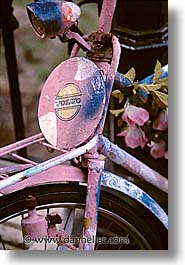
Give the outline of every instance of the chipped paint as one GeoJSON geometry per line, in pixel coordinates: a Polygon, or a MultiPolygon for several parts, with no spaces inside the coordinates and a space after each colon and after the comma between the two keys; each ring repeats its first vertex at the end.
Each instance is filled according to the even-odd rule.
{"type": "Polygon", "coordinates": [[[76,74],[74,79],[77,81],[80,81],[85,80],[91,77],[95,74],[97,70],[97,66],[91,61],[87,59],[82,57],[78,57],[77,64],[77,69],[76,74]]]}
{"type": "Polygon", "coordinates": [[[102,94],[104,94],[105,88],[105,84],[102,73],[101,73],[99,69],[96,73],[96,75],[92,78],[91,83],[93,87],[95,95],[102,94]]]}
{"type": "Polygon", "coordinates": [[[46,98],[49,102],[51,99],[47,93],[46,98]]]}
{"type": "Polygon", "coordinates": [[[106,137],[102,136],[100,138],[99,145],[99,149],[100,153],[104,155],[110,159],[110,160],[126,169],[130,172],[142,179],[153,185],[159,189],[167,193],[168,191],[168,180],[163,176],[157,172],[152,169],[148,166],[133,156],[129,154],[124,150],[123,150],[116,145],[110,142],[106,137]]]}
{"type": "Polygon", "coordinates": [[[101,177],[101,185],[107,187],[114,189],[112,190],[117,190],[123,193],[136,200],[143,205],[157,217],[166,228],[167,230],[168,228],[168,217],[167,215],[157,202],[145,192],[134,184],[123,178],[109,172],[102,172],[101,177]]]}
{"type": "Polygon", "coordinates": [[[56,146],[57,142],[57,131],[56,116],[54,112],[48,112],[47,114],[40,117],[39,118],[39,123],[41,130],[45,137],[48,141],[50,143],[56,146]]]}
{"type": "MultiPolygon", "coordinates": [[[[57,137],[57,142],[53,141],[49,143],[61,149],[71,149],[79,146],[86,142],[92,138],[98,125],[104,109],[105,99],[105,84],[100,72],[100,71],[96,65],[88,59],[75,57],[67,60],[55,68],[49,76],[42,89],[39,102],[38,115],[39,118],[45,115],[49,112],[54,112],[56,115],[57,137]],[[96,81],[98,85],[96,90],[90,81],[93,80],[93,85],[96,81]],[[76,73],[79,78],[84,80],[77,81],[75,78],[76,73]],[[46,98],[46,94],[50,97],[50,101],[46,98]],[[80,78],[78,72],[81,68],[81,72],[80,78]],[[98,81],[96,77],[98,73],[98,81]],[[84,68],[85,73],[82,73],[84,68]],[[80,67],[77,67],[79,63],[80,67]]],[[[46,138],[47,133],[46,129],[43,133],[46,138]]]]}
{"type": "Polygon", "coordinates": [[[12,185],[24,179],[29,178],[37,174],[45,171],[51,168],[59,165],[67,161],[71,160],[84,154],[89,151],[97,145],[99,137],[96,134],[90,141],[84,145],[65,154],[63,154],[54,158],[50,159],[39,164],[14,175],[13,175],[6,179],[0,181],[0,190],[12,185]]]}

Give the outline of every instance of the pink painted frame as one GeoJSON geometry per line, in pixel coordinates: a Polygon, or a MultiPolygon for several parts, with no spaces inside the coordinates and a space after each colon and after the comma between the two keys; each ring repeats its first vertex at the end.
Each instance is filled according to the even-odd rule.
{"type": "MultiPolygon", "coordinates": [[[[8,194],[18,190],[24,189],[25,187],[54,182],[74,181],[73,176],[75,176],[75,181],[87,183],[86,208],[85,206],[83,237],[89,238],[93,238],[96,236],[100,186],[100,179],[101,173],[104,167],[104,161],[99,159],[99,153],[103,153],[111,159],[111,155],[114,154],[113,160],[137,175],[142,178],[165,191],[167,190],[167,184],[165,178],[142,163],[127,154],[124,162],[124,156],[120,156],[115,152],[120,151],[110,144],[108,148],[106,140],[101,137],[108,108],[109,101],[113,84],[118,66],[121,52],[119,41],[114,35],[112,39],[113,55],[110,66],[107,62],[95,62],[104,75],[106,86],[106,102],[104,112],[96,132],[97,138],[87,152],[83,152],[82,153],[87,160],[88,176],[85,175],[80,168],[70,166],[60,165],[60,158],[65,157],[65,154],[58,158],[47,161],[47,163],[42,163],[37,165],[34,161],[31,161],[22,157],[17,157],[27,164],[25,165],[20,165],[19,171],[24,170],[26,166],[28,169],[36,167],[41,169],[31,175],[27,176],[26,173],[22,176],[21,181],[17,181],[14,185],[7,186],[5,185],[0,191],[3,194],[8,194]],[[152,181],[142,174],[142,169],[147,169],[148,175],[152,175],[153,177],[152,181]],[[141,170],[137,171],[139,167],[141,170]],[[42,167],[43,165],[48,167],[42,167]],[[48,165],[52,165],[49,168],[48,165]]],[[[44,136],[41,133],[0,149],[0,157],[9,154],[16,156],[15,152],[20,149],[36,143],[41,144],[59,151],[64,151],[45,142],[44,136]]],[[[115,7],[117,0],[104,0],[97,31],[106,33],[110,31],[115,7]]],[[[83,250],[94,250],[95,243],[91,243],[81,244],[78,249],[83,250]]],[[[79,46],[75,45],[71,53],[71,57],[77,56],[79,46]]],[[[2,170],[0,184],[6,181],[7,172],[2,170]]],[[[48,235],[55,235],[56,233],[55,228],[48,230],[48,235]]],[[[7,168],[7,170],[17,170],[17,168],[7,168]]],[[[69,248],[75,250],[70,244],[69,248]]],[[[84,41],[89,36],[85,36],[84,41]]],[[[77,155],[73,157],[79,157],[77,155]]]]}

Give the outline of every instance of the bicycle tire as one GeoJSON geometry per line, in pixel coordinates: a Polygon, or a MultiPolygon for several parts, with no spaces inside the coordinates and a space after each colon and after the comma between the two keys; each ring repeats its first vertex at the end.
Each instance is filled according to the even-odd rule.
{"type": "MultiPolygon", "coordinates": [[[[145,207],[132,198],[125,194],[116,190],[103,186],[102,186],[101,191],[99,211],[98,227],[97,236],[102,236],[101,230],[105,228],[107,218],[112,216],[113,220],[115,223],[109,232],[119,237],[126,236],[126,231],[129,231],[129,240],[143,241],[135,243],[119,245],[121,244],[104,244],[98,245],[98,249],[156,249],[160,250],[168,248],[168,235],[167,230],[163,224],[145,207]]],[[[0,198],[0,222],[18,214],[22,213],[26,210],[24,202],[27,196],[31,194],[37,198],[38,208],[42,206],[43,207],[49,204],[52,205],[57,203],[61,203],[68,205],[79,205],[80,207],[84,207],[86,194],[86,186],[76,182],[71,183],[55,183],[39,185],[25,188],[24,190],[17,191],[11,194],[5,195],[0,198]]]]}

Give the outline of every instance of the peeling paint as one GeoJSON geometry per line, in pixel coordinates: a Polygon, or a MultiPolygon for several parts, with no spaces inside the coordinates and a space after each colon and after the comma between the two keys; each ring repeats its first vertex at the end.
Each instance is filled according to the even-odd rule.
{"type": "Polygon", "coordinates": [[[46,97],[49,102],[51,99],[47,93],[46,97]]]}
{"type": "Polygon", "coordinates": [[[45,137],[48,141],[50,143],[54,145],[55,147],[57,144],[57,131],[56,116],[54,112],[48,112],[47,114],[40,117],[39,119],[39,123],[41,130],[45,137]]]}
{"type": "Polygon", "coordinates": [[[117,164],[121,166],[131,172],[135,175],[148,182],[163,191],[167,193],[168,191],[168,180],[163,176],[157,172],[152,169],[148,166],[136,158],[109,141],[106,137],[102,136],[101,135],[99,145],[99,149],[100,153],[104,155],[112,161],[117,164]]]}
{"type": "Polygon", "coordinates": [[[103,171],[101,175],[101,185],[107,187],[120,191],[141,203],[159,219],[168,230],[168,217],[164,210],[162,209],[158,203],[145,192],[134,184],[123,178],[109,172],[108,172],[103,171]]]}
{"type": "Polygon", "coordinates": [[[80,81],[87,79],[91,77],[95,74],[97,70],[97,66],[92,62],[89,60],[85,58],[82,58],[78,57],[77,66],[77,71],[75,76],[75,80],[80,81]]]}

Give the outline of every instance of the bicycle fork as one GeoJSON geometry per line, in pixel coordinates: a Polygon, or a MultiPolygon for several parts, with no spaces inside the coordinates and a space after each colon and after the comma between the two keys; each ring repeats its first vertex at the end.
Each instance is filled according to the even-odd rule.
{"type": "Polygon", "coordinates": [[[88,250],[94,250],[95,245],[96,241],[96,237],[98,218],[98,212],[100,195],[101,183],[101,173],[104,167],[104,161],[96,158],[95,159],[91,158],[93,159],[88,159],[88,181],[87,185],[86,202],[84,217],[83,228],[82,239],[83,243],[80,244],[79,249],[88,250]]]}

